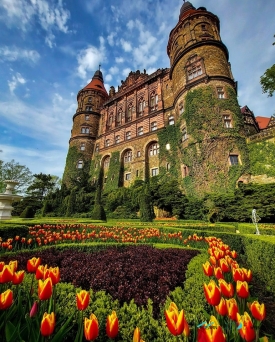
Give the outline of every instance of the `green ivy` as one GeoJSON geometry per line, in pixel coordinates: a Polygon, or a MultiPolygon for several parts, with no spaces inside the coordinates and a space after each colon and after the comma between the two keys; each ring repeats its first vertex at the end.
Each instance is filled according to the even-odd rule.
{"type": "Polygon", "coordinates": [[[252,175],[260,175],[265,174],[269,177],[275,177],[275,145],[273,142],[267,141],[261,141],[263,142],[251,143],[248,146],[251,163],[251,171],[252,175]]]}

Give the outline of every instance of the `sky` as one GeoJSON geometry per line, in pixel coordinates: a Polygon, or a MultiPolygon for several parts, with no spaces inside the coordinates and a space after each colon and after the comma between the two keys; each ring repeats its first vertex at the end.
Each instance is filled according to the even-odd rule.
{"type": "MultiPolygon", "coordinates": [[[[176,26],[183,1],[178,0],[32,0],[0,0],[0,159],[7,163],[13,159],[17,162],[28,167],[32,173],[45,173],[62,177],[64,170],[73,117],[77,106],[76,98],[78,91],[88,84],[101,63],[107,93],[112,85],[116,87],[127,77],[130,71],[145,70],[149,74],[160,68],[170,67],[166,49],[170,31],[176,26]]],[[[229,59],[234,77],[238,84],[238,99],[240,106],[247,105],[256,115],[269,117],[275,113],[275,96],[270,98],[263,94],[259,81],[262,74],[275,63],[275,48],[272,44],[275,40],[274,0],[194,0],[190,1],[196,8],[203,6],[220,18],[222,40],[229,50],[229,59]]]]}

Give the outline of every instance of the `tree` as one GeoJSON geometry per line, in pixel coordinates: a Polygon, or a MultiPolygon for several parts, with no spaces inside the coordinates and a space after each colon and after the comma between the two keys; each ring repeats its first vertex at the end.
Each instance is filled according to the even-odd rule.
{"type": "Polygon", "coordinates": [[[140,203],[140,221],[143,222],[152,222],[154,218],[154,214],[152,202],[149,185],[148,183],[145,183],[143,193],[140,194],[140,199],[139,197],[140,203]]]}
{"type": "MultiPolygon", "coordinates": [[[[268,97],[272,97],[275,90],[275,63],[271,68],[267,69],[260,79],[260,85],[261,83],[263,93],[268,93],[268,97]]],[[[275,45],[275,42],[272,44],[275,45]]],[[[275,38],[275,35],[274,36],[275,38]]]]}
{"type": "Polygon", "coordinates": [[[5,163],[1,161],[0,162],[0,192],[4,192],[6,187],[4,181],[7,180],[16,180],[20,183],[15,187],[15,192],[23,194],[32,182],[32,177],[33,179],[32,173],[29,169],[29,168],[16,162],[13,159],[9,162],[5,163]]]}
{"type": "Polygon", "coordinates": [[[41,174],[34,174],[34,179],[32,184],[27,188],[28,195],[34,198],[39,202],[42,202],[45,196],[49,194],[50,192],[54,190],[58,181],[58,177],[48,174],[39,173],[41,174]]]}

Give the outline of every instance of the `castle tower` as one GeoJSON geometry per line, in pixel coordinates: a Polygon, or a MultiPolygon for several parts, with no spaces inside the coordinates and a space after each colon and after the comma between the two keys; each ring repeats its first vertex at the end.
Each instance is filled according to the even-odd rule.
{"type": "Polygon", "coordinates": [[[93,155],[95,141],[98,134],[100,118],[100,109],[108,97],[108,95],[104,86],[103,76],[101,71],[97,69],[90,83],[78,92],[77,97],[77,102],[78,104],[76,112],[73,117],[73,126],[71,132],[71,137],[69,141],[69,147],[63,179],[63,183],[70,185],[71,181],[79,176],[82,170],[87,176],[89,172],[91,159],[93,155]]]}
{"type": "Polygon", "coordinates": [[[228,188],[231,181],[231,188],[246,169],[248,164],[246,147],[243,136],[243,121],[237,99],[237,87],[232,75],[227,48],[222,41],[220,35],[220,23],[219,18],[204,7],[195,8],[189,1],[184,2],[180,10],[178,23],[171,32],[168,41],[167,52],[170,59],[170,75],[174,98],[174,106],[177,119],[180,123],[180,128],[182,132],[182,143],[181,147],[182,155],[182,177],[188,179],[189,185],[191,176],[194,187],[189,189],[191,193],[203,193],[228,188]],[[233,178],[229,175],[235,170],[233,178]]]}

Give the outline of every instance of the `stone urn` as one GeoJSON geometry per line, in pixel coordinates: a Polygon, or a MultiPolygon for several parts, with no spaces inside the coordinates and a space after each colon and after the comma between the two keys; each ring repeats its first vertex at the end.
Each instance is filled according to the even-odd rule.
{"type": "Polygon", "coordinates": [[[19,201],[23,196],[13,194],[14,187],[18,184],[18,182],[14,180],[7,180],[3,182],[6,183],[6,189],[5,193],[0,193],[0,220],[4,220],[11,219],[11,212],[13,208],[11,204],[12,204],[13,201],[19,201]]]}

